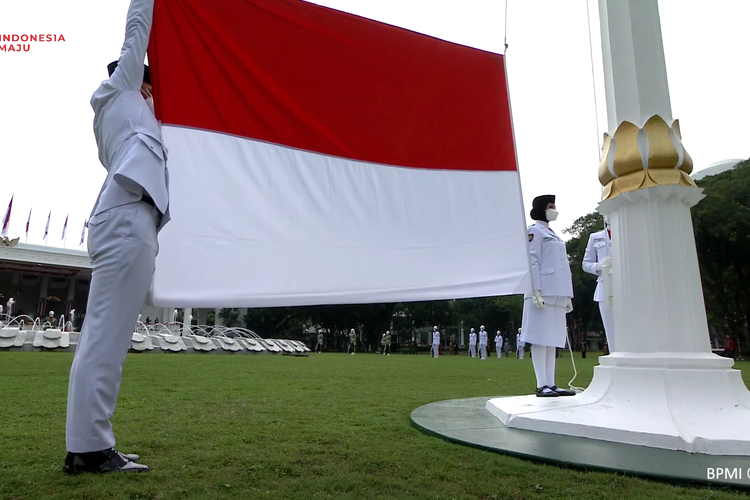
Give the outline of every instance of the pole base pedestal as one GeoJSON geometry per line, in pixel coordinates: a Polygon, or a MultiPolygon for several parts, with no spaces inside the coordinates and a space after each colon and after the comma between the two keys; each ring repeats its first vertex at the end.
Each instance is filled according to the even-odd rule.
{"type": "Polygon", "coordinates": [[[570,397],[544,398],[529,396],[494,398],[487,401],[486,409],[509,428],[580,437],[627,444],[710,455],[750,456],[750,393],[744,384],[739,371],[731,369],[733,360],[710,354],[661,353],[618,353],[600,358],[601,366],[596,367],[591,385],[583,393],[570,397]]]}

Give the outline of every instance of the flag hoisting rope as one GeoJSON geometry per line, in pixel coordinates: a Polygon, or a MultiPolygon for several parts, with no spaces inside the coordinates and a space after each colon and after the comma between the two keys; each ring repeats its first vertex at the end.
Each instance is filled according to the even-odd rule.
{"type": "Polygon", "coordinates": [[[507,38],[507,29],[508,21],[507,23],[508,15],[508,0],[505,0],[505,4],[504,25],[504,48],[503,55],[505,55],[507,51],[508,47],[507,38]]]}

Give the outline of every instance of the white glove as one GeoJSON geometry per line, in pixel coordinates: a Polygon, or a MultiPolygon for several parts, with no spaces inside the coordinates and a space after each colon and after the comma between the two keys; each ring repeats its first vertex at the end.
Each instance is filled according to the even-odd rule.
{"type": "Polygon", "coordinates": [[[572,299],[568,298],[566,306],[566,313],[569,313],[573,311],[572,299]]]}
{"type": "Polygon", "coordinates": [[[596,265],[595,269],[597,273],[600,273],[603,267],[603,263],[602,262],[598,262],[596,265]]]}
{"type": "Polygon", "coordinates": [[[532,301],[535,306],[540,309],[542,309],[546,307],[546,303],[543,298],[540,291],[536,289],[533,293],[532,297],[532,301]]]}

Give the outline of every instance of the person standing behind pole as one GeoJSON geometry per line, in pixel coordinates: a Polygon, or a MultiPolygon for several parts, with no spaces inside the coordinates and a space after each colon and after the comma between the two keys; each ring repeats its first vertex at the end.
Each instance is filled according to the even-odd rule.
{"type": "Polygon", "coordinates": [[[598,304],[610,353],[615,352],[615,343],[613,311],[612,306],[607,304],[607,297],[605,296],[604,277],[604,273],[607,272],[607,263],[611,262],[611,230],[608,222],[608,217],[604,215],[605,229],[591,234],[586,248],[582,264],[582,269],[586,272],[597,276],[597,283],[593,298],[598,304]]]}
{"type": "Polygon", "coordinates": [[[537,383],[536,396],[541,397],[574,396],[575,392],[558,388],[555,384],[555,368],[557,348],[564,348],[567,337],[566,314],[572,311],[573,284],[565,243],[549,226],[549,222],[557,219],[557,213],[554,194],[534,198],[530,217],[537,222],[529,227],[528,234],[533,292],[525,297],[523,311],[521,340],[525,343],[530,343],[532,358],[537,383]]]}

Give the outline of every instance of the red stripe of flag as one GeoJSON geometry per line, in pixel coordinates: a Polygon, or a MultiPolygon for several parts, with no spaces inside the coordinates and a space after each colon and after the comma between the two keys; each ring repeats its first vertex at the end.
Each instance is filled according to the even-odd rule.
{"type": "Polygon", "coordinates": [[[516,170],[516,165],[503,56],[452,43],[299,0],[223,0],[219,9],[214,0],[165,0],[156,3],[149,55],[158,116],[164,123],[221,132],[335,156],[390,165],[436,169],[475,170],[516,170]],[[173,89],[162,93],[159,88],[173,89]]]}

